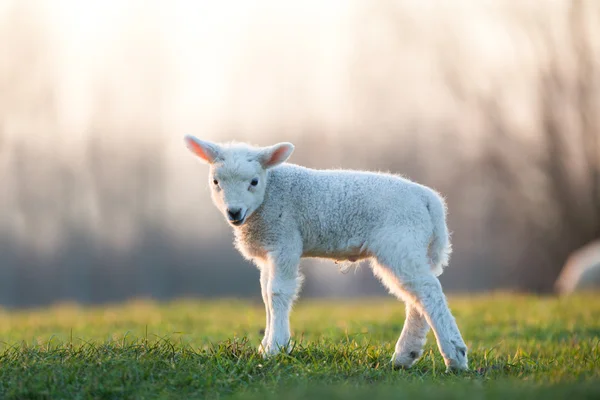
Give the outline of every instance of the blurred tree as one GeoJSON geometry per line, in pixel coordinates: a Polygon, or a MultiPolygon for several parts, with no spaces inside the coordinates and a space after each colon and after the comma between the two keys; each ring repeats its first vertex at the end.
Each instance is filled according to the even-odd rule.
{"type": "MultiPolygon", "coordinates": [[[[569,30],[573,61],[572,74],[564,65],[564,57],[558,54],[549,34],[544,35],[550,56],[547,64],[540,74],[539,87],[540,116],[546,155],[539,161],[539,166],[546,174],[549,186],[549,192],[557,218],[556,226],[544,232],[542,239],[550,256],[547,273],[534,279],[541,279],[540,289],[547,289],[555,280],[570,253],[600,236],[600,161],[598,107],[600,69],[598,63],[598,55],[594,45],[597,40],[589,31],[590,24],[589,15],[598,16],[600,9],[597,3],[576,0],[571,3],[569,18],[569,30]],[[565,111],[571,101],[570,113],[565,111]],[[571,125],[567,121],[568,117],[573,119],[571,125]]],[[[532,279],[526,279],[524,284],[528,284],[532,279]]]]}
{"type": "MultiPolygon", "coordinates": [[[[590,31],[591,20],[600,16],[600,3],[578,0],[570,3],[566,33],[568,46],[561,47],[555,26],[540,20],[528,21],[524,26],[538,53],[539,71],[531,83],[536,103],[532,108],[537,118],[537,135],[514,129],[509,113],[512,93],[504,87],[504,82],[497,82],[485,93],[474,91],[464,78],[460,62],[441,63],[447,84],[460,102],[477,110],[485,133],[482,137],[479,168],[471,171],[493,195],[489,197],[484,222],[489,236],[485,239],[493,242],[489,249],[491,257],[503,266],[500,270],[486,269],[490,273],[498,275],[493,278],[500,286],[510,286],[542,292],[551,291],[556,278],[570,253],[600,236],[600,160],[598,106],[600,68],[598,60],[598,41],[590,31]]],[[[447,58],[461,52],[455,48],[444,46],[439,53],[447,58]]]]}

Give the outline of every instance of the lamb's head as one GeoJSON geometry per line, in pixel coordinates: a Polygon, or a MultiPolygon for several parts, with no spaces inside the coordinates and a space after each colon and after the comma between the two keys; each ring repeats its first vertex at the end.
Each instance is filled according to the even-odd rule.
{"type": "Polygon", "coordinates": [[[189,149],[202,160],[210,165],[209,180],[213,202],[230,223],[235,226],[240,226],[244,224],[250,215],[258,209],[264,200],[267,182],[267,170],[286,161],[293,151],[294,147],[291,143],[280,143],[270,147],[262,148],[253,147],[242,143],[218,144],[200,140],[192,136],[186,136],[185,141],[189,149]]]}

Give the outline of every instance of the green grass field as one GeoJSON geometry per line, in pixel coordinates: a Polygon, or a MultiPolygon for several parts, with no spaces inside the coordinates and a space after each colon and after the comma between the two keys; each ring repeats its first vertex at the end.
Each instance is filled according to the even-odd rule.
{"type": "Polygon", "coordinates": [[[256,353],[264,317],[262,304],[232,301],[181,301],[164,304],[141,301],[108,307],[86,308],[68,305],[29,311],[0,311],[0,398],[107,398],[239,398],[331,398],[356,399],[397,398],[511,398],[600,398],[600,295],[590,294],[562,299],[498,294],[472,297],[450,297],[450,304],[470,350],[470,372],[447,374],[431,333],[423,359],[410,371],[392,369],[389,361],[404,319],[404,305],[392,299],[300,302],[291,317],[296,345],[291,355],[264,360],[256,353]]]}

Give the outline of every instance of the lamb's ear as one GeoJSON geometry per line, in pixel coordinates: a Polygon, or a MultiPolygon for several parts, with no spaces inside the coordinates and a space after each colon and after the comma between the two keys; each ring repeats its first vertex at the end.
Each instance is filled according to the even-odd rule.
{"type": "Polygon", "coordinates": [[[258,159],[260,163],[265,169],[269,168],[274,167],[286,161],[291,155],[294,149],[293,144],[285,142],[283,143],[279,143],[273,146],[267,148],[263,150],[259,153],[258,159]]]}
{"type": "Polygon", "coordinates": [[[184,139],[187,146],[189,150],[206,162],[207,163],[212,164],[219,155],[219,148],[216,144],[205,141],[200,140],[195,137],[190,135],[186,135],[184,139]]]}

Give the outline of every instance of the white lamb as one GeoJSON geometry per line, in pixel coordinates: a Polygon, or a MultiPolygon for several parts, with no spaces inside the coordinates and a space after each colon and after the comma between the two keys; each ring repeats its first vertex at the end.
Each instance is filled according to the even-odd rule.
{"type": "Polygon", "coordinates": [[[430,325],[448,369],[467,369],[467,348],[448,306],[437,276],[448,263],[451,249],[443,199],[431,189],[395,175],[357,171],[335,170],[316,170],[285,163],[295,147],[288,142],[265,148],[258,148],[242,143],[217,144],[186,136],[185,141],[191,151],[210,165],[209,180],[213,201],[234,228],[236,249],[260,268],[260,283],[266,310],[266,330],[259,349],[266,357],[290,348],[289,314],[302,282],[298,264],[302,257],[315,257],[353,262],[371,258],[374,273],[391,292],[406,303],[406,319],[391,362],[397,367],[409,368],[421,357],[430,325]]]}
{"type": "Polygon", "coordinates": [[[558,292],[564,295],[579,291],[600,290],[600,240],[595,240],[575,251],[569,256],[560,274],[555,283],[555,287],[558,292]]]}

